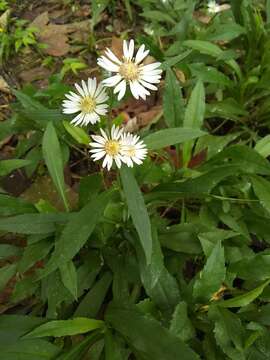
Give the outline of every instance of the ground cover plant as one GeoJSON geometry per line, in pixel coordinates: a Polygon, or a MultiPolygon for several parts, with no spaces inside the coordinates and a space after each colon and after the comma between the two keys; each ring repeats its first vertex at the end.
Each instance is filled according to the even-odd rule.
{"type": "Polygon", "coordinates": [[[117,0],[0,1],[0,215],[0,349],[3,360],[75,359],[108,360],[151,360],[204,359],[261,360],[270,358],[270,224],[270,122],[270,0],[205,1],[193,0],[117,0]]]}

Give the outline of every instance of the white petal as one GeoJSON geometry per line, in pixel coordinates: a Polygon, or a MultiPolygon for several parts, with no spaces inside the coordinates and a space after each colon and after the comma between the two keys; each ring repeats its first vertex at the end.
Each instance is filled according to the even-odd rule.
{"type": "Polygon", "coordinates": [[[71,124],[74,124],[76,126],[80,124],[82,123],[80,122],[83,122],[84,115],[81,113],[77,115],[71,122],[71,124]]]}
{"type": "Polygon", "coordinates": [[[99,66],[100,66],[106,70],[109,71],[114,72],[118,72],[119,68],[119,66],[115,64],[108,59],[103,56],[104,57],[99,58],[97,62],[99,66]]]}
{"type": "Polygon", "coordinates": [[[92,139],[101,144],[105,144],[106,140],[107,139],[103,139],[105,138],[99,135],[91,135],[92,139]]]}
{"type": "Polygon", "coordinates": [[[80,101],[81,97],[78,95],[72,92],[69,92],[71,93],[65,95],[65,97],[71,101],[80,101]]]}
{"type": "Polygon", "coordinates": [[[138,96],[137,88],[135,84],[135,82],[130,82],[130,88],[131,92],[135,99],[139,99],[139,94],[138,96]]]}
{"type": "Polygon", "coordinates": [[[103,84],[106,86],[110,87],[114,87],[116,85],[120,82],[122,78],[120,74],[116,74],[118,75],[115,75],[104,80],[103,79],[103,84]]]}
{"type": "Polygon", "coordinates": [[[95,98],[96,103],[99,104],[103,103],[108,100],[109,97],[108,96],[104,90],[95,98]]]}
{"type": "Polygon", "coordinates": [[[132,38],[129,43],[128,58],[130,61],[133,57],[134,51],[134,46],[135,48],[134,44],[134,40],[132,38]]]}
{"type": "Polygon", "coordinates": [[[103,116],[109,111],[106,109],[102,109],[96,108],[95,111],[96,113],[102,116],[103,116]]]}
{"type": "Polygon", "coordinates": [[[100,83],[96,89],[95,93],[93,95],[96,99],[101,93],[102,91],[106,92],[105,91],[104,87],[102,83],[100,83]]]}
{"type": "Polygon", "coordinates": [[[96,161],[102,158],[107,153],[105,151],[101,151],[98,153],[90,156],[95,160],[96,161]]]}
{"type": "Polygon", "coordinates": [[[143,69],[147,71],[153,70],[158,68],[158,66],[159,68],[161,64],[160,62],[157,62],[153,63],[146,65],[143,66],[143,69]]]}
{"type": "Polygon", "coordinates": [[[155,86],[147,82],[144,82],[146,81],[140,79],[139,82],[140,82],[143,87],[144,85],[144,87],[154,91],[158,90],[159,89],[155,86]]]}
{"type": "Polygon", "coordinates": [[[95,91],[96,91],[97,83],[97,79],[95,78],[90,79],[89,77],[88,82],[88,91],[90,96],[93,97],[94,97],[95,91]]]}
{"type": "Polygon", "coordinates": [[[85,94],[83,89],[76,83],[75,82],[75,86],[77,90],[80,94],[83,98],[84,97],[88,95],[86,94],[85,94]]]}
{"type": "Polygon", "coordinates": [[[149,54],[149,50],[144,51],[145,47],[145,45],[141,45],[136,55],[135,59],[135,63],[137,63],[137,64],[141,62],[142,62],[143,59],[149,54]]]}
{"type": "Polygon", "coordinates": [[[76,113],[81,110],[77,108],[64,108],[63,111],[64,114],[71,114],[76,113]]]}
{"type": "Polygon", "coordinates": [[[86,95],[90,95],[89,94],[88,88],[84,80],[82,80],[82,86],[83,90],[86,95]]]}
{"type": "Polygon", "coordinates": [[[115,156],[115,158],[114,159],[116,164],[118,168],[121,168],[121,158],[119,156],[115,156]]]}
{"type": "Polygon", "coordinates": [[[135,87],[136,87],[136,91],[139,96],[140,97],[145,100],[146,95],[150,95],[150,92],[141,85],[138,81],[135,81],[133,82],[135,87]]]}
{"type": "Polygon", "coordinates": [[[149,83],[153,83],[156,84],[160,82],[160,78],[162,77],[158,76],[154,77],[150,76],[144,75],[140,78],[141,81],[141,79],[149,83]]]}
{"type": "Polygon", "coordinates": [[[102,135],[104,139],[108,140],[108,136],[104,130],[102,129],[100,129],[102,135]]]}
{"type": "Polygon", "coordinates": [[[129,54],[127,41],[125,39],[123,42],[123,54],[126,59],[128,59],[129,54]]]}
{"type": "Polygon", "coordinates": [[[111,60],[119,65],[123,64],[121,62],[113,52],[108,48],[107,47],[105,54],[106,52],[106,54],[109,58],[111,60]]]}
{"type": "Polygon", "coordinates": [[[118,98],[119,102],[124,96],[126,91],[126,80],[122,80],[116,87],[115,86],[114,93],[120,93],[118,94],[118,98]]]}

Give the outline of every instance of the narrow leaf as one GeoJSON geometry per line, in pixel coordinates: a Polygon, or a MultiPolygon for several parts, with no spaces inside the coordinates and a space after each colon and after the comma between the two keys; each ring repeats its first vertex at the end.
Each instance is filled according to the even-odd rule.
{"type": "Polygon", "coordinates": [[[141,191],[131,170],[127,167],[121,167],[120,174],[127,203],[130,214],[134,225],[137,231],[144,253],[147,264],[151,263],[152,251],[152,239],[151,226],[149,217],[144,201],[141,191]]]}
{"type": "Polygon", "coordinates": [[[71,219],[65,227],[59,240],[56,244],[55,250],[45,268],[41,273],[40,278],[44,277],[66,263],[74,257],[86,242],[103,214],[104,210],[108,203],[114,191],[109,191],[102,193],[96,197],[88,204],[75,214],[73,215],[71,219]]]}
{"type": "Polygon", "coordinates": [[[194,297],[200,299],[205,300],[209,300],[214,293],[219,290],[225,278],[226,270],[225,266],[224,249],[221,245],[221,241],[218,241],[211,253],[203,269],[200,274],[198,279],[195,281],[194,286],[193,293],[194,297]]]}
{"type": "Polygon", "coordinates": [[[219,306],[227,308],[234,307],[241,307],[246,306],[252,302],[258,297],[262,294],[263,290],[269,285],[270,281],[270,280],[266,280],[263,284],[252,290],[244,294],[231,299],[226,300],[218,303],[219,306]]]}
{"type": "Polygon", "coordinates": [[[179,338],[172,334],[156,320],[149,316],[145,315],[134,306],[123,305],[121,304],[117,305],[113,304],[107,310],[105,319],[113,328],[117,330],[138,353],[142,355],[144,359],[167,360],[178,359],[181,353],[181,360],[194,360],[199,359],[198,355],[187,345],[179,338]]]}
{"type": "Polygon", "coordinates": [[[60,267],[61,278],[63,283],[65,286],[70,292],[76,301],[77,297],[78,290],[77,287],[77,274],[76,269],[72,261],[68,261],[68,262],[60,267]]]}
{"type": "Polygon", "coordinates": [[[21,168],[31,164],[31,162],[30,160],[20,159],[11,159],[9,160],[1,160],[0,163],[0,176],[5,176],[12,172],[13,171],[19,168],[21,168]]]}
{"type": "Polygon", "coordinates": [[[199,137],[205,135],[205,132],[197,129],[185,128],[171,128],[169,129],[160,130],[149,135],[144,138],[144,142],[145,142],[149,150],[155,150],[169,146],[185,142],[186,141],[194,139],[199,137]]]}
{"type": "Polygon", "coordinates": [[[43,138],[42,147],[44,159],[55,186],[58,192],[61,197],[67,211],[69,208],[65,192],[64,171],[64,166],[63,162],[61,149],[59,141],[54,126],[52,122],[48,122],[48,124],[43,138]]]}
{"type": "Polygon", "coordinates": [[[182,94],[180,85],[174,73],[171,69],[168,69],[166,74],[165,85],[165,89],[163,98],[163,102],[164,116],[167,126],[171,128],[181,126],[183,121],[184,108],[182,94]]]}
{"type": "Polygon", "coordinates": [[[91,319],[87,318],[78,318],[80,317],[69,320],[59,320],[51,321],[47,323],[43,324],[24,336],[23,338],[26,339],[43,337],[50,336],[58,337],[75,335],[77,334],[81,334],[100,328],[104,327],[104,322],[100,320],[91,319]]]}

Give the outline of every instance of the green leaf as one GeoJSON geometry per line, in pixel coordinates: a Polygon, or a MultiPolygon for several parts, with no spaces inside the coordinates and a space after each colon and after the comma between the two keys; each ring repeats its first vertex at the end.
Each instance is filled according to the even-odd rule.
{"type": "Polygon", "coordinates": [[[93,287],[84,297],[81,301],[76,310],[74,314],[75,317],[81,316],[94,317],[96,316],[102,304],[110,286],[112,281],[112,277],[110,273],[108,272],[107,272],[99,279],[93,287]]]}
{"type": "Polygon", "coordinates": [[[176,22],[175,21],[170,15],[165,12],[163,12],[156,10],[151,10],[147,11],[144,11],[142,14],[143,17],[160,22],[166,22],[170,24],[175,25],[176,22]]]}
{"type": "Polygon", "coordinates": [[[3,290],[10,279],[16,274],[17,264],[9,264],[0,268],[0,292],[3,291],[3,290]]]}
{"type": "Polygon", "coordinates": [[[199,278],[195,281],[193,290],[193,294],[195,298],[203,300],[209,300],[214,293],[219,290],[225,278],[226,270],[225,266],[224,249],[221,244],[221,241],[218,241],[212,251],[211,254],[207,260],[205,265],[203,269],[199,275],[199,278]]]}
{"type": "Polygon", "coordinates": [[[0,244],[0,260],[2,260],[9,257],[13,256],[17,256],[21,255],[22,249],[22,248],[7,244],[0,244]]]}
{"type": "MultiPolygon", "coordinates": [[[[266,136],[259,140],[256,144],[254,149],[262,156],[265,158],[267,158],[270,154],[270,135],[266,135],[266,136]]],[[[270,5],[270,2],[269,3],[270,5]]]]}
{"type": "Polygon", "coordinates": [[[205,132],[197,129],[183,128],[170,128],[168,129],[160,130],[153,133],[147,136],[143,139],[149,150],[155,150],[169,146],[185,142],[186,141],[194,139],[199,137],[205,135],[205,132]]]}
{"type": "Polygon", "coordinates": [[[181,354],[181,360],[194,360],[199,359],[199,356],[187,345],[178,337],[172,334],[156,320],[141,312],[133,305],[111,304],[108,309],[105,315],[105,320],[126,339],[130,346],[136,350],[142,359],[146,360],[150,359],[161,360],[170,360],[179,358],[179,354],[181,354]]]}
{"type": "Polygon", "coordinates": [[[200,170],[213,169],[213,165],[222,165],[230,163],[230,165],[237,165],[242,173],[249,173],[253,174],[254,173],[262,175],[270,175],[270,165],[268,161],[255,151],[247,146],[241,145],[234,145],[224,149],[222,152],[213,157],[202,166],[201,165],[200,170]]]}
{"type": "MultiPolygon", "coordinates": [[[[61,314],[61,303],[67,304],[72,303],[74,299],[61,280],[60,271],[56,270],[41,281],[42,291],[42,297],[43,301],[48,303],[47,307],[46,318],[54,319],[58,317],[58,309],[61,314]]],[[[38,282],[35,283],[38,284],[38,282]]]]}
{"type": "Polygon", "coordinates": [[[103,179],[101,174],[97,173],[96,174],[92,174],[88,176],[83,177],[80,182],[79,191],[79,200],[80,208],[84,206],[89,202],[101,191],[103,184],[103,179]]]}
{"type": "Polygon", "coordinates": [[[41,260],[46,257],[52,248],[54,243],[50,240],[44,240],[27,246],[25,250],[24,251],[23,255],[18,264],[18,272],[23,273],[33,266],[37,261],[41,260]]]}
{"type": "Polygon", "coordinates": [[[254,191],[256,195],[260,201],[260,203],[266,210],[270,215],[270,182],[263,178],[258,176],[254,176],[250,178],[253,186],[254,191]]]}
{"type": "Polygon", "coordinates": [[[46,130],[44,134],[42,145],[42,149],[44,158],[51,177],[58,192],[61,197],[67,211],[69,208],[67,200],[65,191],[64,172],[64,166],[63,162],[61,149],[56,132],[54,126],[52,122],[48,122],[46,130]]]}
{"type": "Polygon", "coordinates": [[[128,355],[130,351],[125,349],[125,346],[124,341],[117,336],[112,334],[108,329],[105,334],[105,360],[123,360],[128,358],[128,355]]]}
{"type": "MultiPolygon", "coordinates": [[[[41,273],[40,278],[44,277],[59,267],[65,264],[74,257],[87,241],[101,217],[114,191],[112,190],[100,194],[78,212],[74,214],[71,219],[65,227],[60,238],[57,242],[53,253],[45,268],[41,273]]],[[[0,229],[1,227],[1,219],[0,221],[0,229]]]]}
{"type": "Polygon", "coordinates": [[[205,108],[205,93],[204,86],[201,80],[198,80],[198,81],[192,92],[186,109],[184,121],[184,127],[188,128],[197,129],[201,128],[202,124],[203,124],[205,108]]]}
{"type": "Polygon", "coordinates": [[[141,191],[132,172],[127,166],[121,168],[120,173],[122,183],[129,211],[134,225],[137,231],[144,253],[147,264],[151,263],[152,251],[152,239],[151,226],[149,217],[144,201],[141,191]]]}
{"type": "Polygon", "coordinates": [[[10,232],[24,234],[44,234],[56,231],[56,224],[62,224],[66,223],[70,215],[68,214],[54,213],[56,214],[29,214],[19,215],[11,217],[0,219],[0,230],[10,232]]]}
{"type": "Polygon", "coordinates": [[[180,296],[179,287],[177,282],[173,276],[169,273],[164,264],[163,256],[155,228],[153,228],[153,248],[151,262],[148,266],[143,257],[142,251],[135,245],[138,255],[140,270],[141,279],[144,286],[145,290],[149,297],[153,300],[154,304],[164,311],[172,312],[175,307],[180,301],[180,296]]]}
{"type": "MultiPolygon", "coordinates": [[[[186,110],[183,125],[187,128],[191,128],[197,130],[199,130],[203,124],[204,117],[205,111],[205,93],[204,86],[201,80],[198,81],[191,94],[186,110]]],[[[193,145],[193,141],[189,141],[184,144],[183,149],[183,160],[185,165],[187,165],[191,157],[191,153],[193,145]]]]}
{"type": "Polygon", "coordinates": [[[30,160],[20,159],[12,159],[10,160],[1,160],[0,163],[0,176],[5,176],[12,172],[13,171],[19,168],[21,168],[31,164],[31,162],[30,160]]]}
{"type": "Polygon", "coordinates": [[[163,97],[163,104],[164,116],[167,126],[171,128],[181,126],[183,122],[184,107],[181,89],[179,82],[176,77],[174,73],[171,69],[168,69],[166,73],[165,85],[165,89],[163,97]]]}
{"type": "Polygon", "coordinates": [[[232,307],[241,307],[246,306],[252,302],[258,297],[259,297],[270,282],[270,280],[266,280],[263,284],[252,290],[246,293],[228,300],[222,301],[217,304],[221,307],[229,308],[232,307]]]}
{"type": "Polygon", "coordinates": [[[27,316],[21,315],[0,315],[0,347],[5,346],[17,342],[20,338],[22,336],[29,331],[47,321],[45,319],[38,317],[27,316]]]}
{"type": "Polygon", "coordinates": [[[56,337],[69,336],[86,333],[90,331],[104,327],[104,322],[100,320],[91,319],[87,318],[79,317],[69,320],[59,320],[51,321],[47,323],[43,324],[36,328],[32,331],[24,336],[23,339],[27,339],[43,337],[51,336],[56,337]]]}
{"type": "Polygon", "coordinates": [[[69,134],[80,144],[87,145],[89,145],[90,139],[88,135],[85,130],[77,126],[75,126],[71,124],[67,121],[63,121],[63,123],[64,127],[69,134]]]}
{"type": "Polygon", "coordinates": [[[14,303],[18,303],[34,294],[38,288],[40,284],[34,280],[36,280],[35,275],[28,275],[27,277],[21,278],[23,279],[17,281],[11,297],[11,302],[14,303]]]}
{"type": "Polygon", "coordinates": [[[12,344],[0,346],[1,357],[5,360],[47,360],[55,359],[60,352],[60,348],[45,340],[35,339],[37,340],[20,340],[17,342],[12,344]]]}
{"type": "Polygon", "coordinates": [[[176,306],[170,325],[170,332],[178,337],[185,342],[189,341],[191,339],[195,336],[195,331],[193,326],[188,316],[187,308],[187,304],[183,301],[176,306]]]}
{"type": "MultiPolygon", "coordinates": [[[[198,51],[203,54],[209,55],[214,57],[217,58],[221,57],[223,55],[223,51],[219,48],[219,46],[208,41],[200,40],[187,40],[183,42],[183,46],[185,46],[193,49],[198,51]]],[[[242,75],[241,70],[239,66],[235,61],[236,60],[226,60],[225,63],[229,65],[235,72],[241,80],[242,75]]]]}
{"type": "Polygon", "coordinates": [[[216,323],[215,324],[214,332],[217,343],[221,348],[224,352],[224,353],[228,355],[230,359],[245,360],[246,358],[244,354],[243,345],[244,341],[245,333],[240,320],[237,315],[233,313],[226,309],[219,308],[216,306],[211,306],[209,310],[209,318],[216,323]]]}
{"type": "Polygon", "coordinates": [[[85,354],[91,345],[93,344],[102,337],[103,337],[102,332],[101,334],[98,330],[93,333],[92,333],[83,340],[74,346],[73,346],[71,350],[67,352],[65,352],[59,356],[58,356],[57,360],[75,360],[82,359],[85,354]]]}
{"type": "Polygon", "coordinates": [[[229,271],[234,273],[238,275],[238,277],[244,280],[249,280],[254,282],[257,281],[264,281],[270,278],[270,254],[265,254],[259,253],[251,257],[245,258],[233,263],[229,268],[229,271]]]}
{"type": "Polygon", "coordinates": [[[181,223],[183,224],[174,225],[160,230],[159,235],[159,239],[161,243],[162,247],[172,250],[176,252],[180,252],[190,254],[199,254],[202,252],[202,248],[200,242],[198,238],[198,234],[201,229],[193,223],[181,223]]]}
{"type": "Polygon", "coordinates": [[[65,286],[70,292],[76,301],[77,297],[78,290],[77,287],[77,274],[76,269],[72,261],[68,261],[66,264],[62,265],[61,265],[60,269],[61,277],[62,281],[65,286]]]}

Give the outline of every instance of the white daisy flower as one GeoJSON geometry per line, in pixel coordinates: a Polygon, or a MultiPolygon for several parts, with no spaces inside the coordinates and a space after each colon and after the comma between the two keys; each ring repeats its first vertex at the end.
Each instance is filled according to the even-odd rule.
{"type": "Polygon", "coordinates": [[[124,157],[124,161],[127,165],[129,167],[133,167],[133,163],[135,163],[139,165],[142,164],[142,163],[145,158],[147,154],[147,150],[146,146],[139,136],[131,134],[132,133],[123,133],[121,137],[122,149],[121,153],[124,157]]]}
{"type": "Polygon", "coordinates": [[[96,78],[89,78],[87,83],[82,79],[81,85],[75,84],[76,89],[78,94],[71,91],[65,95],[67,99],[63,101],[63,114],[69,114],[80,113],[70,122],[77,126],[78,125],[88,125],[89,123],[94,124],[100,120],[100,116],[107,113],[108,104],[104,103],[109,99],[102,84],[97,85],[97,81],[96,78]]]}
{"type": "Polygon", "coordinates": [[[114,161],[119,169],[123,161],[124,163],[124,158],[121,153],[122,149],[121,138],[123,130],[113,125],[110,135],[106,134],[104,130],[101,129],[101,135],[90,135],[94,141],[89,144],[94,149],[90,150],[91,158],[95,161],[99,160],[102,158],[104,158],[102,165],[103,168],[107,167],[108,170],[110,170],[114,161]]]}
{"type": "Polygon", "coordinates": [[[121,100],[124,96],[126,91],[127,85],[129,86],[134,98],[139,99],[140,97],[145,100],[147,95],[151,95],[148,90],[157,90],[157,87],[153,84],[158,84],[160,81],[162,70],[159,68],[162,63],[156,62],[146,65],[141,62],[148,56],[150,50],[145,50],[145,45],[141,45],[135,56],[134,53],[134,40],[130,40],[130,42],[124,41],[123,44],[123,56],[121,60],[109,49],[107,47],[105,54],[107,56],[101,56],[98,60],[98,65],[108,71],[116,74],[104,80],[103,79],[103,84],[108,87],[114,87],[114,93],[118,95],[118,100],[121,100]]]}
{"type": "Polygon", "coordinates": [[[221,9],[220,5],[215,2],[217,1],[211,1],[213,0],[209,1],[207,6],[208,8],[208,12],[211,14],[215,14],[221,11],[221,9]]]}

